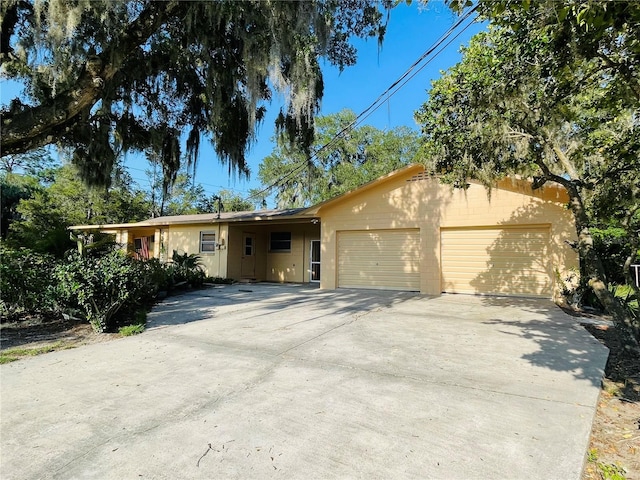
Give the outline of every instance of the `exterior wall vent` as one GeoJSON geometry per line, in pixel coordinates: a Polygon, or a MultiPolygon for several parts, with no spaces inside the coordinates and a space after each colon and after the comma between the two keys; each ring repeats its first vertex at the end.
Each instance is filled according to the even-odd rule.
{"type": "Polygon", "coordinates": [[[407,182],[411,182],[422,181],[427,180],[430,176],[427,172],[423,171],[423,172],[417,174],[406,180],[407,182]]]}

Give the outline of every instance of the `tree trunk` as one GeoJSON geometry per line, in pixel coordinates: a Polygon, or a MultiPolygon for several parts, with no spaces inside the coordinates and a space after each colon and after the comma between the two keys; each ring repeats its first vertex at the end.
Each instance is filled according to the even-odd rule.
{"type": "Polygon", "coordinates": [[[589,220],[584,207],[581,196],[576,185],[569,181],[565,181],[561,184],[566,188],[570,198],[569,206],[574,216],[578,238],[578,248],[583,264],[583,270],[587,278],[587,283],[593,290],[598,299],[604,307],[612,316],[616,325],[616,329],[626,351],[640,356],[640,321],[633,316],[607,288],[605,271],[601,260],[593,247],[593,240],[589,228],[589,220]]]}
{"type": "Polygon", "coordinates": [[[635,293],[640,302],[640,290],[639,286],[636,282],[636,277],[631,274],[631,266],[634,262],[637,257],[638,245],[638,236],[634,235],[631,244],[631,251],[626,260],[623,267],[625,279],[627,284],[631,286],[635,293]]]}

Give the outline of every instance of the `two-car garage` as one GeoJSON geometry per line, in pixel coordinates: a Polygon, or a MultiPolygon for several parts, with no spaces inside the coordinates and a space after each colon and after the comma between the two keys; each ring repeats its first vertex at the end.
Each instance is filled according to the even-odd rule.
{"type": "MultiPolygon", "coordinates": [[[[440,233],[441,291],[447,293],[490,294],[551,297],[552,291],[552,275],[549,259],[549,225],[505,228],[485,227],[455,228],[443,228],[440,233]]],[[[338,231],[338,286],[346,288],[366,288],[411,291],[420,291],[420,229],[398,229],[394,230],[349,231],[338,231]]]]}
{"type": "Polygon", "coordinates": [[[558,188],[532,189],[530,181],[508,179],[497,185],[489,196],[483,185],[471,182],[466,189],[454,189],[425,174],[420,166],[411,166],[308,210],[321,219],[322,276],[321,288],[371,288],[418,292],[431,295],[450,293],[501,295],[550,298],[558,294],[563,285],[558,279],[569,278],[578,265],[577,255],[570,246],[577,236],[570,212],[566,208],[566,192],[558,188]]]}

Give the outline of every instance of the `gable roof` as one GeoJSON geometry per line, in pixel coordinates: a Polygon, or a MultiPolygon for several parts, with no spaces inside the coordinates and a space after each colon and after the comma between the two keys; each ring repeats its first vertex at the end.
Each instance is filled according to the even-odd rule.
{"type": "MultiPolygon", "coordinates": [[[[420,180],[430,176],[422,164],[411,164],[411,165],[401,168],[352,190],[312,206],[306,209],[305,213],[309,215],[319,215],[320,210],[343,201],[351,197],[356,196],[385,183],[393,181],[404,176],[409,177],[409,181],[420,180]]],[[[520,176],[513,176],[499,180],[493,188],[511,191],[526,195],[535,196],[547,200],[562,203],[566,203],[570,200],[565,189],[559,185],[555,184],[547,184],[535,190],[533,189],[531,180],[521,178],[520,176]]],[[[480,182],[469,178],[468,183],[478,185],[485,186],[480,182]]]]}

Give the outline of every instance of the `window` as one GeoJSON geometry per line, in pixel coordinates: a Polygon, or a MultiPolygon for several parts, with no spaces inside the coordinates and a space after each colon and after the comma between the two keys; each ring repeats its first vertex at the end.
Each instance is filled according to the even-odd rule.
{"type": "Polygon", "coordinates": [[[134,250],[137,258],[143,259],[147,259],[151,258],[154,248],[154,236],[146,236],[144,237],[138,237],[134,238],[134,250]]]}
{"type": "Polygon", "coordinates": [[[269,250],[272,252],[291,252],[291,232],[272,232],[270,236],[270,246],[269,250]]]}
{"type": "Polygon", "coordinates": [[[200,253],[210,253],[215,252],[216,247],[215,234],[216,233],[200,231],[200,253]]]}
{"type": "Polygon", "coordinates": [[[247,256],[252,256],[253,254],[253,236],[249,235],[246,235],[244,239],[245,240],[244,247],[244,255],[247,256]]]}

